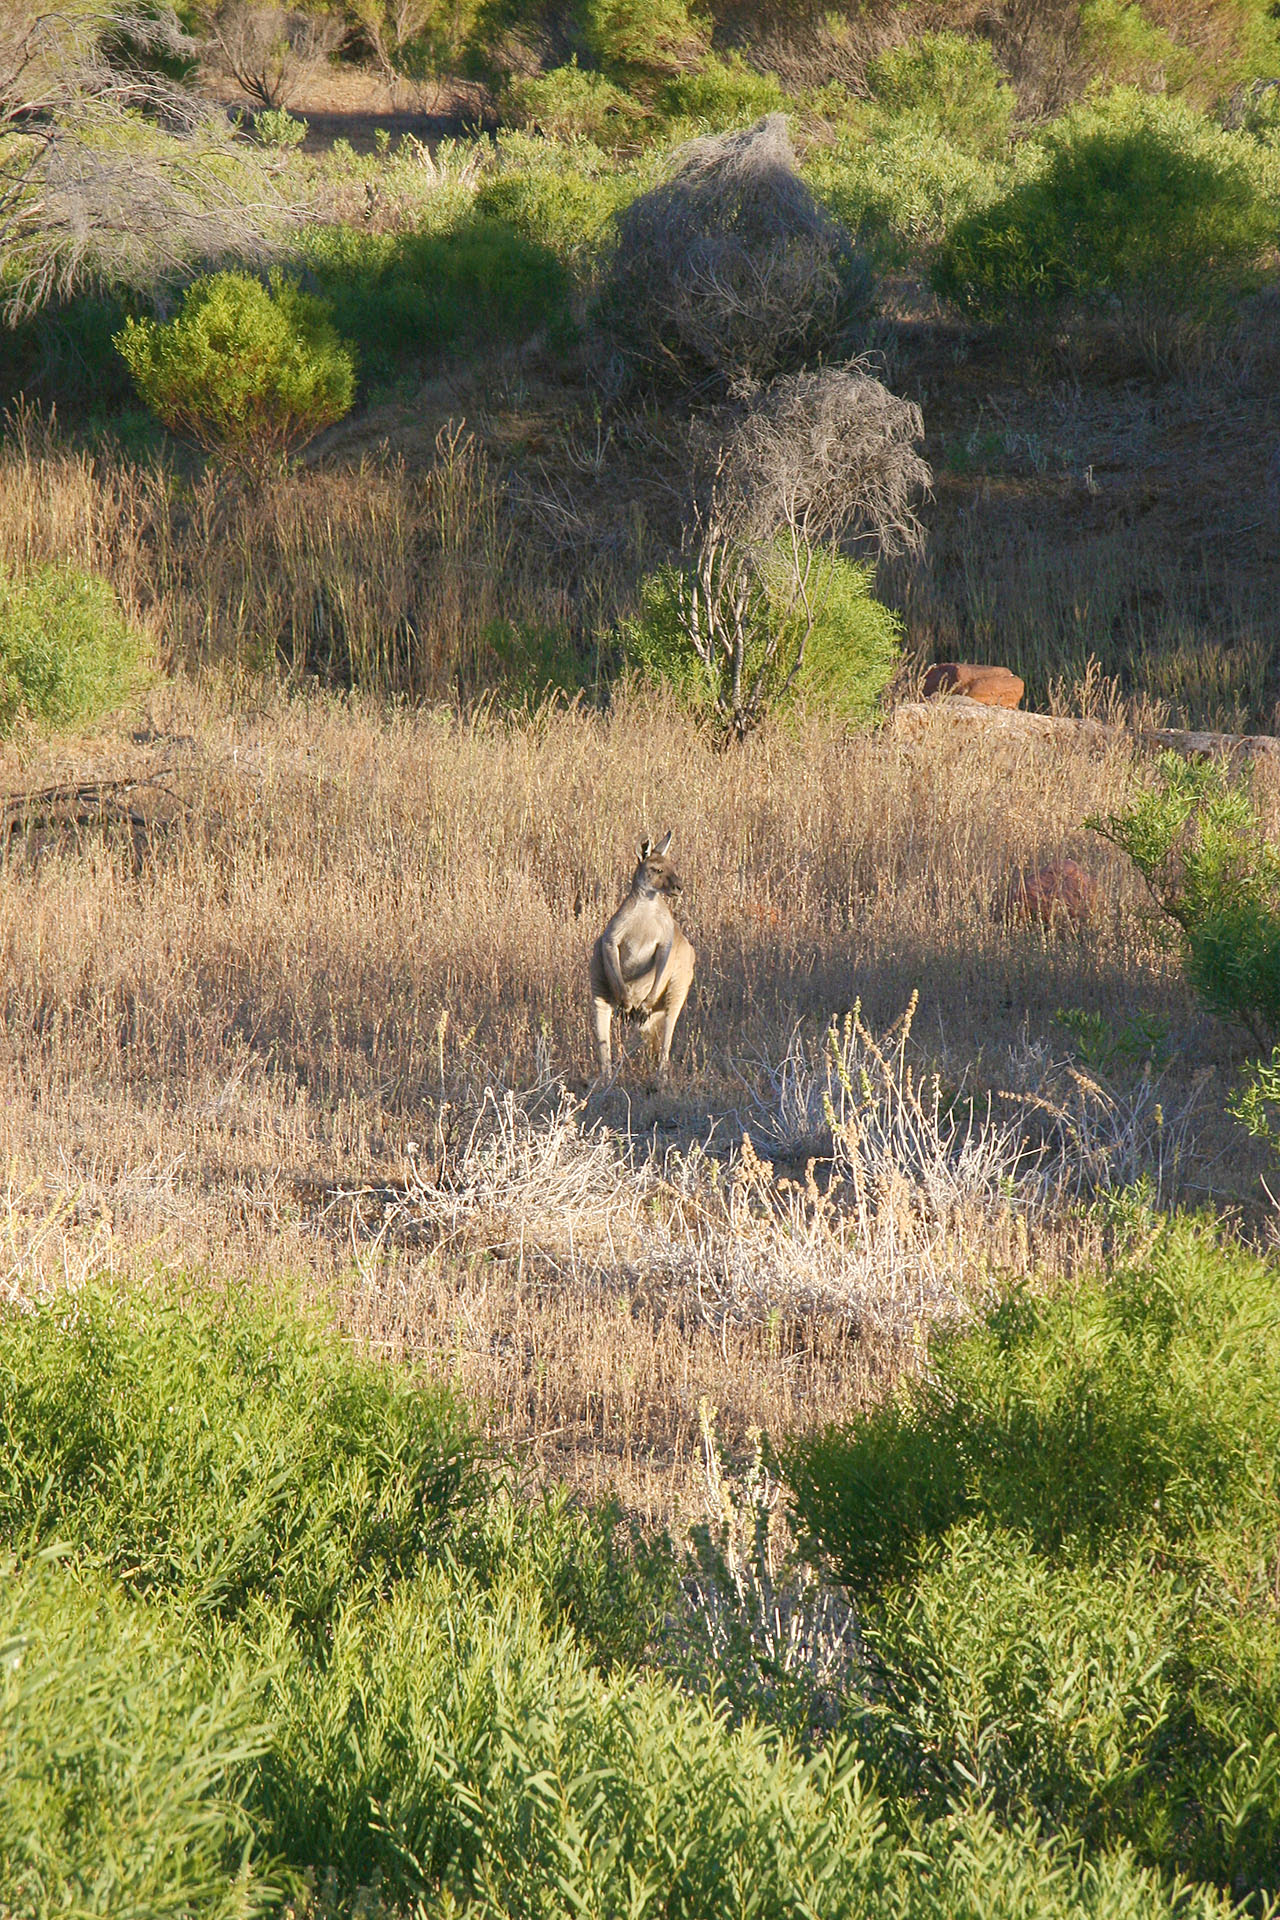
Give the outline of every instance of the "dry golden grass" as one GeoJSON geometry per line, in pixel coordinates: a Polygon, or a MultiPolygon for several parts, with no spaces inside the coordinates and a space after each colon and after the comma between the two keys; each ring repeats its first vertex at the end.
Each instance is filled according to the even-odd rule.
{"type": "MultiPolygon", "coordinates": [[[[812,1115],[824,1027],[857,999],[880,1032],[920,993],[920,1010],[893,1084],[935,1067],[949,1090],[1046,1089],[1049,1055],[1068,1052],[1055,1008],[1163,1017],[1173,1040],[1158,1141],[1149,1097],[1108,1119],[1090,1094],[1091,1152],[1126,1176],[1149,1162],[1192,1104],[1180,1181],[1246,1188],[1254,1175],[1221,1114],[1231,1043],[1196,1012],[1149,923],[1133,877],[1080,826],[1087,811],[1119,803],[1135,776],[1129,756],[1032,744],[988,757],[945,737],[855,736],[813,721],[720,754],[678,713],[636,696],[606,714],[562,707],[518,721],[231,687],[210,679],[161,685],[136,731],[3,751],[4,790],[168,768],[150,846],[92,831],[9,856],[0,906],[7,1285],[19,1291],[96,1267],[143,1277],[156,1263],[319,1290],[355,1335],[451,1374],[486,1408],[493,1434],[594,1491],[613,1484],[640,1512],[671,1519],[696,1496],[705,1405],[730,1443],[848,1411],[915,1360],[926,1325],[984,1295],[1001,1272],[1063,1271],[1099,1247],[1101,1227],[993,1174],[935,1196],[927,1147],[881,1158],[874,1193],[846,1158],[807,1186],[795,1088],[802,1067],[812,1115]],[[639,833],[673,825],[698,973],[665,1089],[626,1069],[612,1090],[587,1081],[586,953],[628,876],[639,833]],[[1102,881],[1098,923],[1081,934],[1009,923],[1002,912],[1011,874],[1064,854],[1086,861],[1102,881]]],[[[996,1120],[1038,1126],[1037,1109],[996,1101],[996,1120]]]]}

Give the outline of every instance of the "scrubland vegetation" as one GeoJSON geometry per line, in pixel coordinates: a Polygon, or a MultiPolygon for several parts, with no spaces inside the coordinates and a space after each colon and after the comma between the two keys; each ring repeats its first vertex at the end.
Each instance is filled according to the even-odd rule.
{"type": "Polygon", "coordinates": [[[0,9],[0,755],[4,768],[0,1278],[0,1914],[800,1916],[1264,1916],[1280,1900],[1279,1358],[1274,1191],[1280,1136],[1280,786],[1269,754],[1156,759],[1141,738],[1155,724],[1274,734],[1280,23],[1252,0],[693,8],[683,0],[382,0],[109,11],[0,9]],[[585,963],[643,835],[671,828],[697,970],[668,1080],[650,1079],[636,1038],[611,1083],[589,1078],[585,963]],[[1006,664],[1036,707],[1108,723],[1050,739],[897,715],[932,660],[1006,664]],[[1032,877],[1068,859],[1092,878],[1080,912],[1029,912],[1032,877]]]}

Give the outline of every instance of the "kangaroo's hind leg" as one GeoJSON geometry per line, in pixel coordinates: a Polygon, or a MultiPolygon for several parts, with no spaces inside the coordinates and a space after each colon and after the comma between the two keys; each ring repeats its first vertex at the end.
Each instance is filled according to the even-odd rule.
{"type": "Polygon", "coordinates": [[[611,1032],[612,1028],[613,1003],[598,949],[593,952],[590,969],[591,999],[590,1021],[599,1073],[607,1078],[612,1070],[611,1032]]]}
{"type": "Polygon", "coordinates": [[[669,1060],[675,1024],[688,996],[691,984],[691,972],[685,973],[683,969],[675,969],[669,977],[661,998],[649,1012],[644,1023],[643,1034],[654,1054],[659,1074],[665,1075],[669,1067],[669,1060]]]}

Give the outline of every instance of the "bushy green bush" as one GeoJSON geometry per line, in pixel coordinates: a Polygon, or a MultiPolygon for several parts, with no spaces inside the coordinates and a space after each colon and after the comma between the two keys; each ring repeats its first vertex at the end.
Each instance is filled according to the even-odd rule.
{"type": "Polygon", "coordinates": [[[608,76],[635,90],[694,64],[706,50],[709,34],[709,24],[684,0],[581,0],[587,48],[608,76]]]}
{"type": "Polygon", "coordinates": [[[586,681],[586,663],[570,632],[562,626],[543,626],[500,620],[491,624],[481,635],[482,677],[501,706],[530,707],[554,696],[582,691],[586,681]]]}
{"type": "Polygon", "coordinates": [[[64,423],[91,413],[115,416],[130,409],[141,412],[133,382],[114,345],[114,337],[122,329],[129,311],[122,297],[96,291],[49,303],[36,314],[9,326],[3,335],[4,349],[0,356],[0,403],[8,407],[19,399],[57,406],[58,420],[64,423]]]}
{"type": "Polygon", "coordinates": [[[511,169],[483,183],[476,194],[476,217],[504,223],[528,244],[546,249],[580,278],[586,278],[607,239],[611,217],[631,196],[635,186],[625,171],[583,171],[567,166],[511,169]]]}
{"type": "Polygon", "coordinates": [[[1182,102],[1121,88],[1105,99],[1085,102],[1044,131],[1040,160],[1032,156],[1021,179],[991,206],[957,222],[944,244],[934,276],[938,290],[982,319],[997,320],[1021,309],[1051,309],[1062,300],[1155,294],[1168,305],[1211,305],[1213,297],[1245,280],[1275,237],[1275,211],[1262,187],[1255,146],[1246,136],[1227,134],[1182,102]]]}
{"type": "Polygon", "coordinates": [[[542,328],[570,330],[569,276],[552,250],[515,229],[507,220],[482,213],[445,232],[387,233],[340,225],[313,231],[302,244],[301,257],[322,290],[340,330],[358,346],[365,380],[392,378],[405,365],[420,365],[450,348],[523,338],[542,328]]]}
{"type": "Polygon", "coordinates": [[[0,1321],[0,1544],[25,1556],[56,1541],[73,1542],[78,1563],[108,1571],[135,1592],[178,1592],[200,1612],[236,1613],[257,1596],[269,1596],[300,1622],[320,1623],[345,1596],[401,1575],[418,1561],[448,1513],[477,1495],[471,1434],[451,1396],[349,1356],[302,1317],[199,1294],[189,1300],[140,1293],[125,1300],[88,1288],[71,1300],[0,1321]]]}
{"type": "Polygon", "coordinates": [[[826,205],[863,244],[871,244],[884,262],[899,265],[918,257],[922,246],[938,246],[958,222],[995,202],[1008,184],[1009,168],[958,146],[929,126],[898,123],[874,139],[843,134],[829,147],[809,155],[804,174],[826,205]]]}
{"type": "Polygon", "coordinates": [[[5,1912],[21,1920],[59,1913],[154,1916],[154,1920],[246,1920],[277,1906],[278,1886],[257,1867],[243,1794],[251,1767],[267,1743],[264,1676],[233,1660],[219,1670],[191,1641],[180,1619],[132,1602],[103,1578],[74,1576],[55,1560],[21,1570],[0,1561],[0,1877],[5,1912]]]}
{"type": "Polygon", "coordinates": [[[442,1911],[479,1916],[662,1913],[707,1920],[738,1913],[761,1920],[1059,1920],[1126,1920],[1225,1915],[1212,1893],[1173,1890],[1123,1857],[1081,1859],[1028,1831],[1001,1832],[988,1813],[964,1810],[894,1835],[869,1773],[839,1738],[804,1760],[789,1743],[750,1723],[731,1732],[713,1706],[651,1679],[592,1671],[571,1636],[550,1626],[519,1566],[495,1591],[482,1593],[463,1575],[426,1572],[370,1619],[352,1609],[340,1620],[323,1673],[307,1673],[275,1648],[277,1741],[259,1774],[263,1846],[334,1873],[340,1887],[380,1882],[401,1898],[443,1890],[442,1911]]]}
{"type": "Polygon", "coordinates": [[[142,638],[123,616],[113,587],[106,580],[69,566],[49,564],[36,568],[24,577],[9,576],[0,568],[0,736],[22,721],[44,729],[57,729],[92,722],[119,705],[138,687],[142,676],[142,638]]]}
{"type": "Polygon", "coordinates": [[[285,454],[346,414],[355,396],[355,372],[352,354],[339,338],[325,305],[275,272],[268,287],[248,274],[224,272],[198,279],[187,289],[179,312],[170,323],[130,319],[115,340],[142,396],[170,429],[235,462],[253,466],[285,454]]]}
{"type": "Polygon", "coordinates": [[[566,65],[514,80],[506,91],[505,102],[509,116],[519,125],[528,126],[552,139],[567,141],[585,139],[606,145],[612,138],[625,138],[634,130],[640,109],[632,97],[602,74],[579,67],[576,56],[566,65]]]}
{"type": "MultiPolygon", "coordinates": [[[[763,702],[767,712],[783,703],[820,708],[853,725],[871,720],[902,655],[901,625],[896,615],[873,596],[874,567],[836,555],[815,556],[808,592],[819,613],[806,643],[802,665],[789,686],[785,685],[795,656],[804,611],[783,587],[788,555],[780,548],[773,566],[765,568],[743,664],[743,683],[750,686],[759,670],[764,651],[780,620],[796,631],[784,633],[768,670],[763,702]]],[[[722,679],[732,670],[728,658],[714,679],[696,653],[680,610],[689,584],[679,568],[667,565],[641,582],[639,612],[619,630],[626,662],[671,688],[689,709],[710,719],[730,694],[722,679]]]]}
{"type": "MultiPolygon", "coordinates": [[[[462,1501],[445,1493],[459,1468],[451,1403],[355,1357],[334,1335],[242,1296],[86,1288],[0,1321],[0,1545],[19,1548],[25,1567],[0,1570],[0,1885],[20,1920],[61,1912],[239,1920],[287,1910],[322,1880],[335,1912],[377,1893],[387,1908],[466,1916],[673,1913],[690,1920],[802,1920],[1194,1920],[1226,1920],[1226,1907],[1206,1890],[1177,1890],[1118,1852],[1081,1858],[1069,1829],[1060,1843],[998,1824],[991,1809],[953,1808],[924,1824],[919,1794],[891,1810],[845,1738],[808,1757],[760,1725],[730,1730],[717,1707],[634,1670],[678,1598],[668,1550],[634,1544],[609,1512],[592,1513],[560,1493],[532,1503],[467,1478],[462,1501]],[[35,1543],[63,1541],[42,1566],[35,1543]]],[[[1202,1782],[1213,1809],[1234,1793],[1247,1853],[1267,1838],[1266,1740],[1202,1782]]],[[[1219,1638],[1219,1668],[1234,1673],[1264,1645],[1258,1634],[1237,1646],[1219,1638]]],[[[1128,1694],[1147,1639],[1128,1637],[1113,1657],[1128,1694]]],[[[1252,1665],[1260,1701],[1272,1681],[1252,1665]]]]}
{"type": "Polygon", "coordinates": [[[1159,907],[1175,926],[1189,980],[1207,1007],[1221,1018],[1241,1022],[1260,1043],[1271,1044],[1280,1034],[1280,848],[1264,833],[1246,782],[1233,782],[1220,762],[1193,762],[1169,753],[1159,760],[1155,783],[1124,811],[1092,817],[1086,823],[1122,849],[1139,869],[1159,907]]]}
{"type": "Polygon", "coordinates": [[[273,108],[260,111],[254,115],[253,127],[255,139],[264,147],[282,153],[291,152],[305,140],[310,124],[303,118],[296,117],[283,108],[273,108]]]}
{"type": "Polygon", "coordinates": [[[749,124],[773,112],[786,112],[792,104],[777,77],[750,67],[739,55],[731,53],[724,58],[712,54],[696,66],[666,81],[659,90],[654,105],[667,120],[687,123],[699,131],[716,131],[749,124]]]}
{"type": "Polygon", "coordinates": [[[977,1792],[1007,1820],[1037,1819],[1079,1834],[1089,1847],[1128,1843],[1150,1862],[1244,1893],[1280,1886],[1280,1625],[1264,1591],[1280,1475],[1280,1299],[1269,1264],[1186,1225],[1169,1228],[1143,1261],[1055,1300],[1012,1299],[975,1332],[935,1343],[928,1378],[852,1425],[796,1441],[785,1458],[798,1518],[816,1552],[867,1599],[862,1622],[872,1681],[850,1716],[867,1755],[890,1787],[938,1813],[956,1793],[977,1792]]]}
{"type": "Polygon", "coordinates": [[[985,42],[946,32],[933,32],[884,51],[867,64],[866,83],[889,132],[905,118],[915,131],[926,127],[961,150],[981,155],[996,154],[1008,146],[1016,97],[985,42]]]}
{"type": "Polygon", "coordinates": [[[1078,57],[1088,68],[1096,86],[1103,83],[1130,84],[1152,90],[1179,92],[1197,70],[1197,56],[1189,47],[1178,44],[1163,27],[1150,20],[1136,0],[1084,0],[1080,7],[1078,57]]]}

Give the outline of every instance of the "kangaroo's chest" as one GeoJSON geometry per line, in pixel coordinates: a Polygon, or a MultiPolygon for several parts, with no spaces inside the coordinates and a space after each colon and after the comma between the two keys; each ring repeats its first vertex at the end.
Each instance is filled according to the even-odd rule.
{"type": "Polygon", "coordinates": [[[668,913],[652,912],[641,918],[630,919],[619,929],[618,950],[621,970],[625,980],[635,980],[652,970],[661,951],[671,940],[674,925],[668,913]]]}

